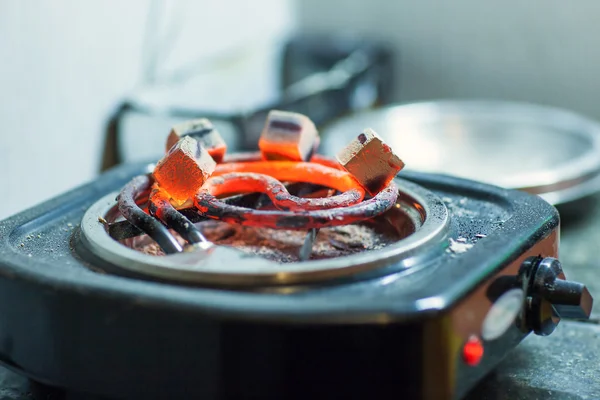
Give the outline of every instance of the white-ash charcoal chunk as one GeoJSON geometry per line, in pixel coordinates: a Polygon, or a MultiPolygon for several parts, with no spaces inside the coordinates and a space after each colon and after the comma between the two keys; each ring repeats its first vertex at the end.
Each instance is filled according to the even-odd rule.
{"type": "Polygon", "coordinates": [[[215,162],[206,149],[195,139],[189,136],[186,136],[175,144],[170,150],[166,156],[157,163],[153,173],[155,179],[159,186],[169,193],[172,199],[178,203],[184,202],[196,194],[199,189],[215,170],[216,166],[215,162]]]}
{"type": "Polygon", "coordinates": [[[313,122],[307,116],[297,113],[277,110],[273,110],[269,113],[259,141],[259,147],[264,159],[271,160],[308,161],[319,144],[319,139],[318,132],[313,122]]]}
{"type": "Polygon", "coordinates": [[[354,176],[370,195],[375,195],[385,188],[402,168],[404,167],[404,163],[382,139],[376,132],[371,129],[366,129],[360,134],[350,143],[338,153],[337,159],[344,168],[354,176]]]}
{"type": "Polygon", "coordinates": [[[166,146],[166,153],[178,142],[184,137],[188,136],[197,140],[209,153],[216,163],[220,163],[225,155],[227,147],[225,142],[218,131],[214,126],[211,121],[205,118],[201,118],[187,121],[174,125],[171,130],[167,139],[166,146]]]}

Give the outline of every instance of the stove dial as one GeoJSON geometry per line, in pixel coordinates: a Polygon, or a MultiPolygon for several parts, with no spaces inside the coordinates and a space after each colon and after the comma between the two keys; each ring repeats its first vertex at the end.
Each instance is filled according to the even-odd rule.
{"type": "Polygon", "coordinates": [[[482,338],[487,341],[495,340],[500,337],[512,326],[519,315],[522,308],[524,297],[524,293],[522,289],[518,288],[514,288],[501,295],[492,305],[485,318],[482,325],[482,338]]]}
{"type": "Polygon", "coordinates": [[[567,318],[586,319],[590,316],[593,300],[587,288],[582,283],[567,281],[560,262],[554,258],[548,257],[546,258],[536,258],[528,259],[524,264],[522,269],[521,278],[525,280],[527,291],[525,302],[525,320],[528,328],[538,335],[546,336],[552,333],[558,324],[561,318],[567,318]]]}

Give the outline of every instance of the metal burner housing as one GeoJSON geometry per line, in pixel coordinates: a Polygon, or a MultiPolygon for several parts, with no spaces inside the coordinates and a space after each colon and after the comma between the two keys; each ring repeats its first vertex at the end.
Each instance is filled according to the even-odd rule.
{"type": "Polygon", "coordinates": [[[410,269],[417,264],[423,265],[425,260],[438,256],[444,249],[443,242],[447,240],[449,225],[448,210],[442,201],[432,193],[410,182],[397,179],[402,193],[394,208],[386,213],[386,217],[399,229],[406,230],[404,239],[379,251],[369,251],[354,255],[324,260],[300,262],[283,265],[257,256],[253,257],[225,246],[206,246],[196,251],[188,251],[161,257],[150,256],[128,248],[110,237],[105,226],[99,219],[112,221],[117,214],[115,203],[116,192],[105,196],[89,208],[84,215],[81,224],[81,241],[83,245],[79,252],[83,259],[90,253],[99,258],[106,269],[121,272],[188,283],[244,286],[308,284],[341,279],[374,277],[410,269]]]}

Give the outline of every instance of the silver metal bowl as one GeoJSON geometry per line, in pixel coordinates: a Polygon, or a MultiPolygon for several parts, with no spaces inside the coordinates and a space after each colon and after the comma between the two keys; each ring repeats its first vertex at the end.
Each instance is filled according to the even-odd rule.
{"type": "Polygon", "coordinates": [[[379,133],[396,151],[405,162],[409,170],[449,174],[512,189],[519,189],[539,195],[550,203],[555,205],[579,199],[600,191],[600,125],[596,122],[564,110],[531,104],[496,101],[436,101],[393,106],[358,113],[335,122],[321,132],[323,137],[321,151],[327,155],[333,155],[363,129],[369,127],[379,133]]]}

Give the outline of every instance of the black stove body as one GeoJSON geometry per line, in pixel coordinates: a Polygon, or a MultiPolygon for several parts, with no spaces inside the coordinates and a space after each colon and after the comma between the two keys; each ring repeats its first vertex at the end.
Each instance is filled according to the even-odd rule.
{"type": "MultiPolygon", "coordinates": [[[[0,223],[0,362],[46,385],[113,398],[380,398],[389,397],[441,399],[459,399],[530,332],[550,334],[561,316],[586,317],[592,305],[585,286],[566,281],[558,262],[559,218],[554,208],[535,196],[450,177],[415,173],[400,173],[399,186],[424,188],[426,197],[445,208],[444,235],[431,239],[425,252],[416,247],[400,268],[382,264],[376,271],[359,277],[270,289],[187,285],[153,279],[139,279],[107,273],[102,261],[82,247],[80,224],[86,211],[100,198],[118,190],[134,176],[148,171],[145,164],[119,166],[90,183],[0,223]]],[[[334,261],[355,263],[353,256],[334,261]]]]}

